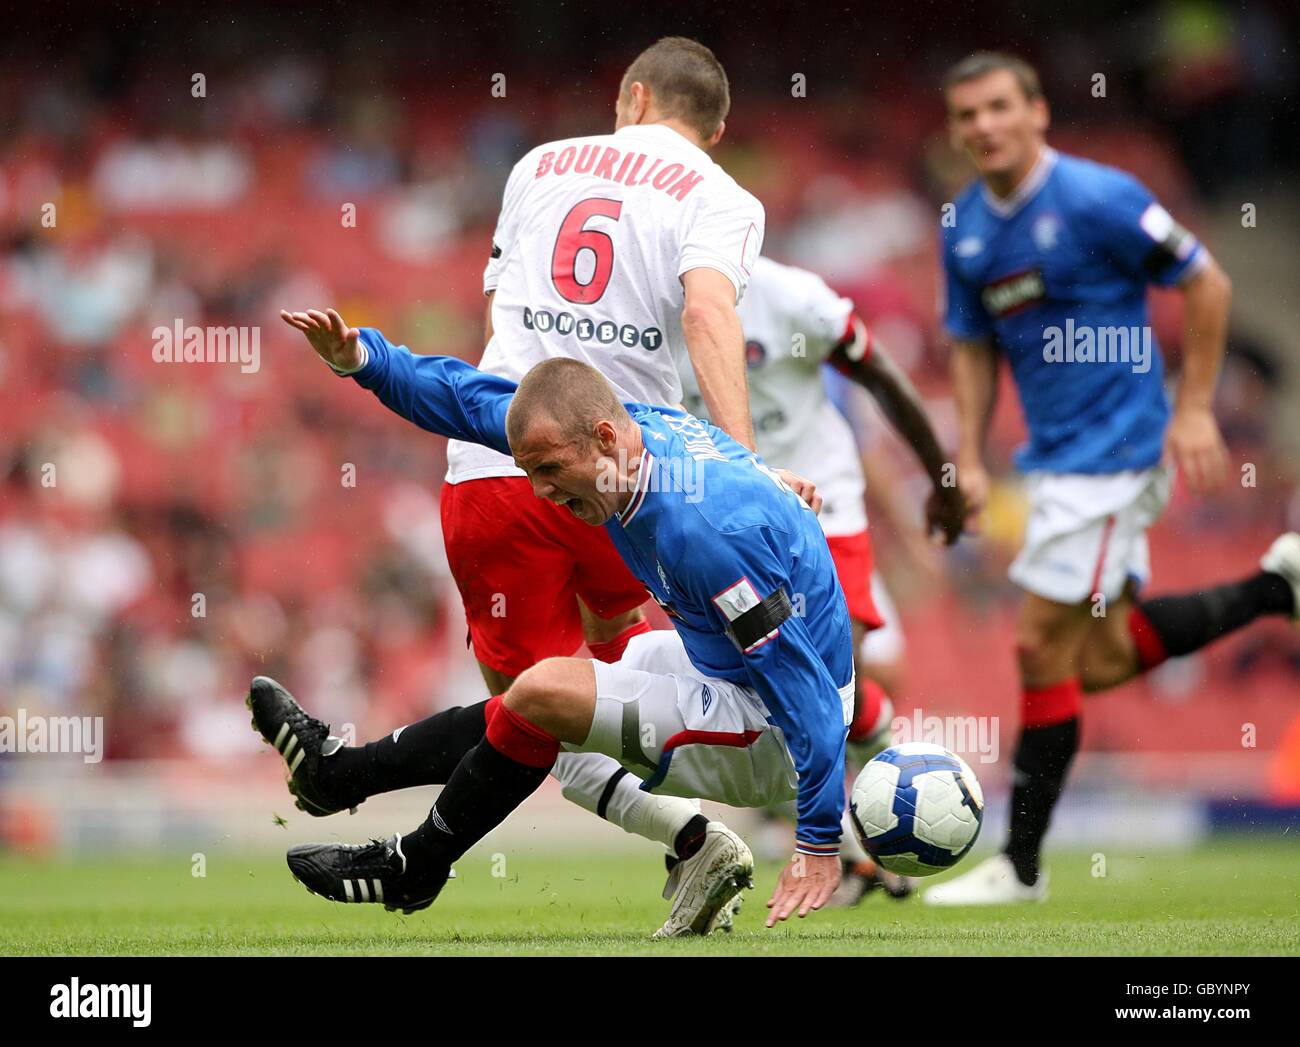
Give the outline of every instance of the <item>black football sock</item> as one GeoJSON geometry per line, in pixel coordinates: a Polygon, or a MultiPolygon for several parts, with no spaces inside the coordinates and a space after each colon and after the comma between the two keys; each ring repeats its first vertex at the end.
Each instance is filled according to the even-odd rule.
{"type": "Polygon", "coordinates": [[[403,788],[446,783],[465,754],[484,737],[487,701],[470,706],[448,709],[360,747],[345,747],[320,762],[321,785],[332,794],[363,798],[403,788]]]}
{"type": "Polygon", "coordinates": [[[1079,719],[1075,717],[1060,723],[1022,729],[1014,760],[1015,775],[1011,798],[1010,831],[1005,853],[1014,866],[1018,879],[1027,886],[1037,882],[1041,846],[1079,741],[1079,719]]]}
{"type": "Polygon", "coordinates": [[[1294,595],[1290,584],[1279,575],[1262,572],[1251,578],[1184,595],[1163,596],[1139,603],[1136,607],[1146,619],[1168,657],[1178,657],[1192,652],[1264,615],[1294,613],[1294,595]]]}
{"type": "Polygon", "coordinates": [[[706,838],[708,823],[708,819],[701,814],[697,814],[679,831],[675,838],[673,850],[676,858],[680,860],[686,860],[698,853],[706,838]]]}
{"type": "Polygon", "coordinates": [[[519,762],[498,750],[485,736],[459,763],[430,811],[429,817],[415,831],[404,836],[402,843],[410,868],[417,870],[442,867],[455,861],[507,816],[538,788],[550,771],[550,766],[538,767],[519,762]]]}

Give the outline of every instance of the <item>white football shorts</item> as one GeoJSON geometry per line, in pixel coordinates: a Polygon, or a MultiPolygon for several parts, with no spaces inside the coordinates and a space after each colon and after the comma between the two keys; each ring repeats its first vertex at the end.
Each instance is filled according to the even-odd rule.
{"type": "MultiPolygon", "coordinates": [[[[644,781],[647,792],[704,799],[739,807],[764,807],[795,798],[798,777],[782,731],[767,721],[767,708],[754,688],[703,675],[691,663],[676,630],[659,630],[633,637],[619,663],[593,662],[597,689],[596,708],[590,733],[583,745],[564,745],[570,751],[606,753],[644,781]]],[[[846,729],[853,716],[853,681],[839,691],[846,729]]]]}
{"type": "Polygon", "coordinates": [[[1026,478],[1030,510],[1023,547],[1008,571],[1011,579],[1017,586],[1046,599],[1065,604],[1085,603],[1101,593],[1108,602],[1117,599],[1130,581],[1140,588],[1150,579],[1149,549],[1146,534],[1168,503],[1173,476],[1172,469],[1159,468],[1102,475],[1031,473],[1026,478]]]}

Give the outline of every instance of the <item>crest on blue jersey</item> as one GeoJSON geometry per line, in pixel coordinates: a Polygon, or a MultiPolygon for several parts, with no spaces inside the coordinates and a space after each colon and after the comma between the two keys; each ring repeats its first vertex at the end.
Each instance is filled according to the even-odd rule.
{"type": "Polygon", "coordinates": [[[1051,250],[1057,243],[1061,227],[1061,221],[1055,214],[1048,212],[1040,215],[1034,222],[1031,229],[1031,234],[1038,248],[1044,251],[1051,250]]]}

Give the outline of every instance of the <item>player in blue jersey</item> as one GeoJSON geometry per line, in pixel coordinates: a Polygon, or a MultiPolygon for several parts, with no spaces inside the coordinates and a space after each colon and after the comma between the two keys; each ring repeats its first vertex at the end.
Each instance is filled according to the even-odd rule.
{"type": "MultiPolygon", "coordinates": [[[[557,357],[534,366],[519,385],[451,358],[415,356],[371,329],[350,328],[332,312],[286,315],[327,362],[373,391],[386,406],[427,430],[509,453],[528,477],[534,492],[607,532],[629,568],[673,619],[676,629],[635,636],[621,661],[611,664],[579,658],[549,658],[528,669],[473,716],[438,716],[424,722],[425,781],[446,783],[426,821],[414,831],[364,845],[312,844],[289,851],[290,869],[310,890],[333,900],[377,902],[410,912],[430,905],[445,884],[452,863],[538,788],[562,749],[605,753],[644,778],[646,791],[755,807],[796,799],[797,848],[770,898],[768,924],[820,908],[838,886],[845,741],[854,701],[852,642],[847,606],[817,516],[797,493],[747,449],[713,426],[673,408],[621,403],[606,378],[583,362],[557,357]]],[[[364,749],[344,749],[317,763],[362,796],[387,788],[385,768],[368,765],[364,749]]],[[[297,736],[299,726],[287,717],[280,734],[297,736]]],[[[271,690],[271,682],[258,678],[253,689],[271,690]]]]}
{"type": "Polygon", "coordinates": [[[952,141],[972,158],[980,178],[960,194],[941,231],[946,294],[945,323],[954,341],[952,376],[961,423],[958,482],[976,516],[989,491],[981,450],[993,404],[1000,357],[1011,367],[1030,434],[1016,461],[1027,476],[1031,510],[1023,547],[1009,576],[1025,593],[1018,620],[1017,652],[1022,685],[1022,725],[1016,752],[1009,839],[1005,852],[925,894],[926,902],[951,905],[1043,900],[1047,875],[1038,868],[1041,843],[1078,743],[1083,694],[1118,685],[1169,657],[1187,654],[1265,614],[1296,614],[1300,596],[1300,534],[1282,535],[1250,578],[1195,593],[1140,600],[1137,593],[1150,574],[1146,533],[1166,504],[1174,466],[1198,494],[1223,485],[1228,457],[1210,406],[1224,346],[1230,295],[1229,280],[1201,243],[1169,215],[1138,180],[1123,171],[1056,152],[1047,146],[1048,109],[1033,68],[1015,57],[981,52],[951,69],[944,84],[952,141]],[[1179,288],[1184,298],[1183,368],[1172,410],[1165,394],[1163,363],[1151,332],[1145,297],[1149,284],[1179,288]]]}

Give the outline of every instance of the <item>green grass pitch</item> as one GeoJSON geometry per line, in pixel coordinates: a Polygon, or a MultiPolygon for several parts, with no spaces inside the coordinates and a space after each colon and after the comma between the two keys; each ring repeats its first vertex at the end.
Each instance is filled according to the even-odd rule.
{"type": "Polygon", "coordinates": [[[139,861],[101,860],[78,863],[0,857],[0,955],[232,954],[255,955],[423,954],[616,955],[915,955],[1300,954],[1300,848],[1293,842],[1244,840],[1219,842],[1190,852],[1106,853],[1104,877],[1095,875],[1092,854],[1051,854],[1052,898],[1046,905],[974,910],[938,910],[873,894],[856,910],[817,913],[768,931],[761,924],[777,867],[762,866],[732,935],[652,943],[647,937],[667,914],[659,893],[663,880],[652,852],[507,857],[504,877],[493,875],[492,856],[471,851],[433,909],[408,918],[368,905],[337,905],[309,895],[275,857],[240,858],[209,853],[205,877],[193,877],[189,855],[139,861]]]}

